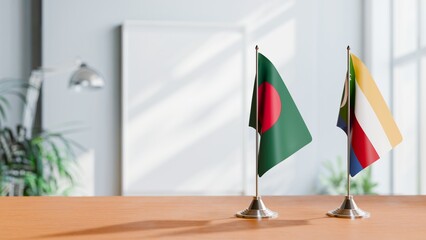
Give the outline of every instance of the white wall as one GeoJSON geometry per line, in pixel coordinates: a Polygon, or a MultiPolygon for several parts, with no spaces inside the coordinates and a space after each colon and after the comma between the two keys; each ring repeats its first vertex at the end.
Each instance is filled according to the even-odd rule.
{"type": "MultiPolygon", "coordinates": [[[[367,26],[365,33],[366,41],[367,64],[392,112],[395,120],[402,134],[403,140],[399,145],[385,156],[378,163],[374,164],[373,177],[379,184],[378,191],[381,194],[409,195],[426,193],[426,180],[425,176],[426,166],[423,162],[425,151],[425,129],[422,123],[426,113],[425,97],[423,93],[426,87],[424,79],[426,68],[421,65],[422,52],[421,47],[421,26],[426,26],[420,22],[422,10],[417,8],[416,4],[425,3],[424,1],[403,1],[380,0],[376,1],[370,1],[365,5],[367,26]]],[[[423,59],[426,57],[423,51],[423,59]]],[[[422,32],[426,32],[425,27],[422,32]]]]}
{"type": "MultiPolygon", "coordinates": [[[[0,0],[0,79],[16,79],[27,80],[31,71],[31,21],[30,19],[31,15],[30,0],[0,0]]],[[[21,102],[15,98],[10,98],[12,103],[11,109],[8,112],[8,120],[6,124],[14,128],[15,124],[20,122],[22,110],[22,102],[21,102]]]]}
{"type": "MultiPolygon", "coordinates": [[[[84,92],[77,94],[66,90],[68,78],[65,74],[45,82],[43,100],[43,123],[45,127],[50,127],[74,120],[80,121],[89,126],[89,130],[75,134],[74,138],[88,148],[95,155],[95,195],[114,195],[120,193],[120,102],[121,60],[120,25],[126,20],[179,21],[191,21],[241,24],[247,26],[249,37],[248,47],[252,49],[255,44],[259,44],[263,53],[271,59],[281,73],[313,136],[313,142],[288,160],[273,169],[261,179],[261,194],[313,194],[318,183],[318,176],[322,160],[335,159],[336,155],[345,156],[345,135],[335,126],[345,72],[346,56],[346,47],[349,43],[353,50],[362,57],[362,1],[314,0],[302,0],[264,1],[258,0],[242,1],[206,1],[186,0],[182,1],[162,0],[158,1],[116,0],[44,0],[43,5],[43,64],[56,66],[71,63],[78,55],[100,71],[107,81],[105,89],[98,92],[84,92]]],[[[253,82],[254,68],[246,81],[253,82]]],[[[252,131],[249,140],[249,147],[254,144],[252,131]]],[[[248,189],[253,189],[253,180],[248,185],[248,189]]],[[[254,59],[254,52],[247,59],[254,59]]],[[[253,152],[246,155],[253,156],[253,152]]]]}
{"type": "Polygon", "coordinates": [[[363,37],[363,20],[364,16],[363,9],[363,1],[359,0],[355,1],[324,0],[318,4],[319,12],[317,19],[317,33],[318,39],[316,47],[316,56],[317,68],[316,77],[319,95],[317,102],[318,111],[316,117],[318,120],[317,124],[318,134],[317,133],[318,149],[317,160],[322,161],[334,161],[340,156],[346,165],[346,134],[340,129],[336,127],[337,119],[346,71],[346,63],[347,55],[346,48],[348,44],[351,48],[351,51],[362,59],[364,50],[363,37]]]}

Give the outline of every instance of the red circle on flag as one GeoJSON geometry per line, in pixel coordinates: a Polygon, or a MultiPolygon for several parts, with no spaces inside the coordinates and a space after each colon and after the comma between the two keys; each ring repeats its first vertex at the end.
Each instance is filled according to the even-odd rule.
{"type": "Polygon", "coordinates": [[[259,109],[258,108],[259,114],[259,121],[261,126],[260,133],[262,134],[268,130],[278,121],[281,111],[282,106],[280,96],[276,89],[275,89],[273,85],[267,82],[261,83],[258,89],[259,109]]]}

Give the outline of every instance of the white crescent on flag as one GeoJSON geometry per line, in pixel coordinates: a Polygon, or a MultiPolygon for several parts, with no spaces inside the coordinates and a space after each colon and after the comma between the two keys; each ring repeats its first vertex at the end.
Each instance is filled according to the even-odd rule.
{"type": "Polygon", "coordinates": [[[348,99],[348,88],[349,84],[348,86],[349,83],[348,78],[349,80],[348,76],[348,72],[346,75],[344,90],[344,95],[342,99],[342,101],[340,107],[341,108],[346,105],[346,103],[348,99]]]}

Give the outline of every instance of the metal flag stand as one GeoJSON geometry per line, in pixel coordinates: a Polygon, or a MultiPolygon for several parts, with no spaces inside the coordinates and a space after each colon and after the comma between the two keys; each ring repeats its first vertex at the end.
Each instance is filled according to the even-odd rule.
{"type": "Polygon", "coordinates": [[[258,187],[258,182],[259,178],[258,171],[258,165],[259,145],[258,147],[259,142],[258,121],[258,51],[259,47],[256,45],[255,49],[256,51],[256,74],[255,81],[256,111],[256,194],[253,199],[249,207],[246,209],[237,213],[236,212],[236,216],[242,218],[255,218],[259,219],[264,218],[274,218],[278,216],[278,213],[272,211],[267,208],[263,202],[259,194],[258,187]]]}
{"type": "Polygon", "coordinates": [[[345,84],[345,94],[347,98],[348,109],[347,140],[347,194],[341,206],[334,210],[327,212],[327,215],[331,217],[348,218],[354,219],[357,218],[367,218],[371,215],[369,213],[362,210],[357,206],[354,200],[352,195],[350,195],[350,160],[351,138],[351,117],[350,119],[351,110],[350,112],[351,107],[350,84],[350,48],[348,45],[347,50],[347,72],[345,84]]]}

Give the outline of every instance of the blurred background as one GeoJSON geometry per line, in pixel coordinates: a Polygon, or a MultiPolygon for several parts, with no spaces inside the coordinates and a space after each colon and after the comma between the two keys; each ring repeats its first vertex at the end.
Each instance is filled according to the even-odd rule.
{"type": "Polygon", "coordinates": [[[252,195],[254,191],[255,156],[254,151],[254,130],[247,126],[255,69],[255,44],[275,64],[314,137],[311,143],[271,170],[260,179],[260,194],[266,195],[342,194],[345,188],[346,136],[336,125],[346,70],[346,48],[349,44],[352,50],[369,68],[391,110],[403,136],[403,142],[394,150],[353,179],[353,191],[358,194],[426,194],[426,166],[424,162],[426,130],[422,123],[426,117],[426,99],[421,93],[426,90],[426,1],[422,0],[297,0],[237,0],[233,1],[159,0],[0,0],[0,77],[4,82],[0,93],[9,92],[4,98],[6,118],[2,122],[2,195],[252,195]],[[95,91],[75,91],[69,88],[75,59],[85,61],[104,81],[104,87],[95,91]],[[28,106],[34,109],[34,123],[25,130],[33,134],[21,134],[28,106]],[[39,67],[53,67],[53,72],[39,71],[40,92],[29,80],[39,67]],[[7,87],[14,82],[22,84],[14,89],[7,87]],[[38,101],[33,92],[41,93],[38,101]],[[16,92],[22,91],[24,101],[16,92]],[[22,123],[21,131],[15,128],[22,123]]]}

